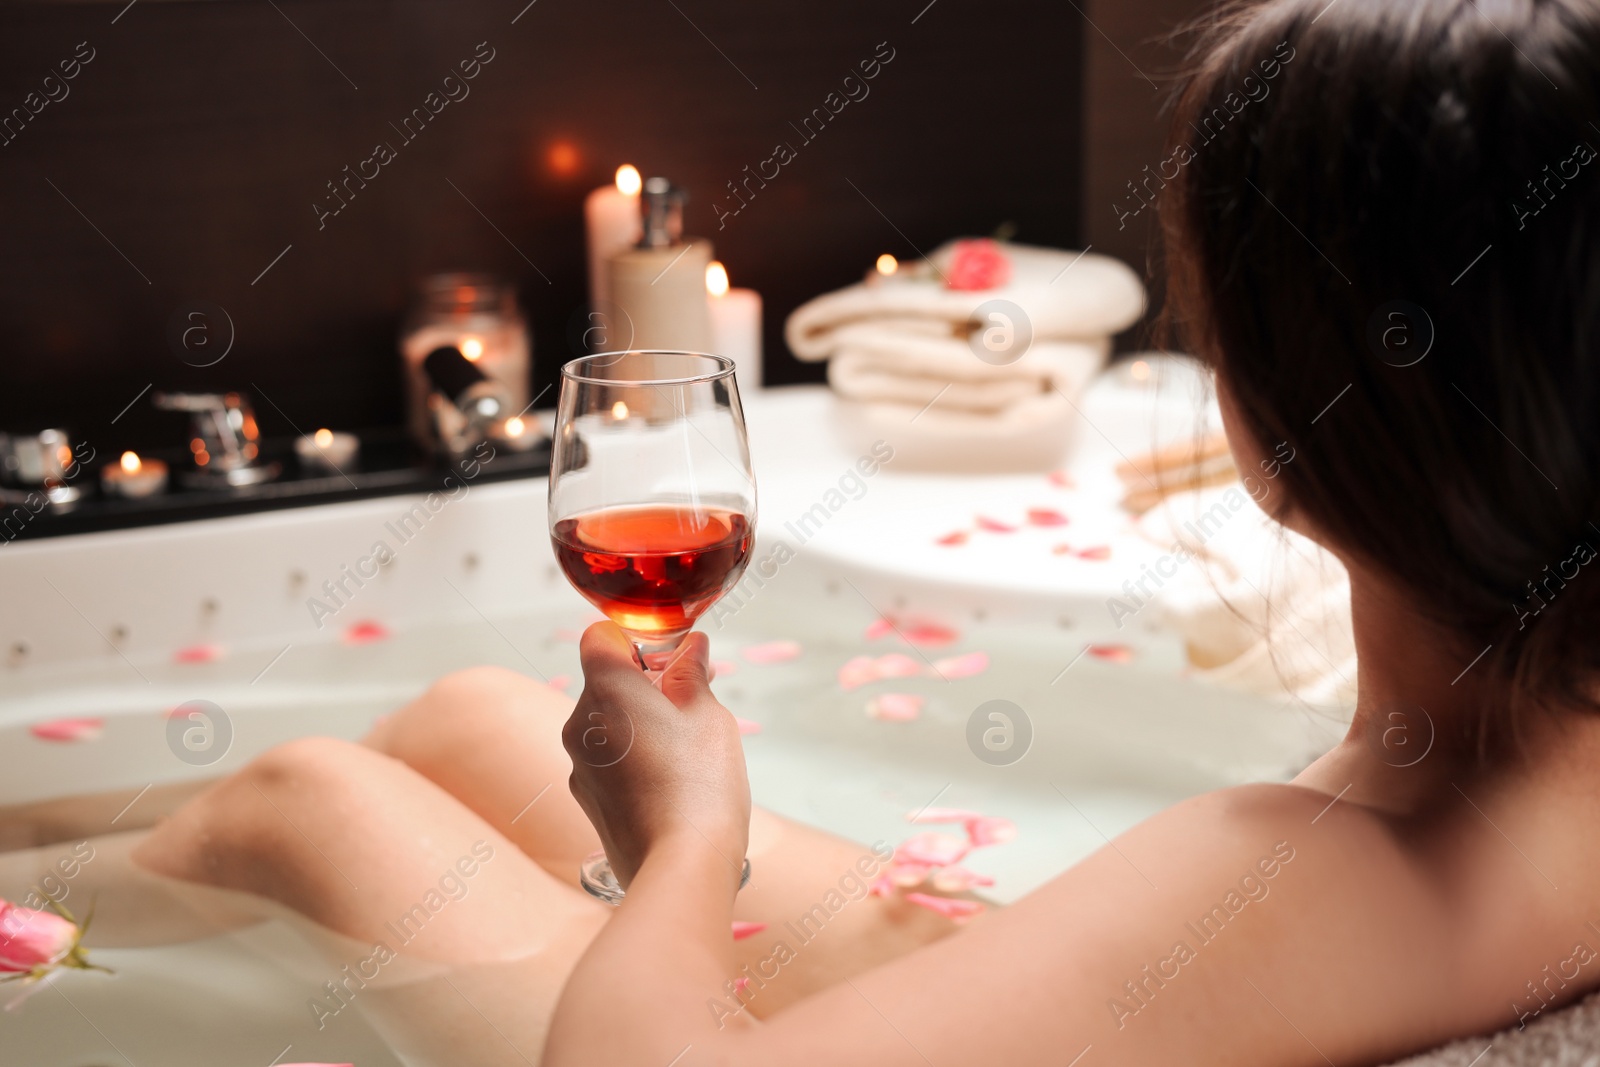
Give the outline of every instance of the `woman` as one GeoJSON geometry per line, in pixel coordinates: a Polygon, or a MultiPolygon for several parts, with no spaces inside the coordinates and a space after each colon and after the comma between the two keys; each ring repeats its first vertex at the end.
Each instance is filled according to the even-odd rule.
{"type": "MultiPolygon", "coordinates": [[[[749,958],[728,929],[755,896],[825,885],[860,852],[785,826],[790,843],[773,850],[769,817],[752,818],[735,721],[708,691],[705,640],[695,636],[657,689],[633,665],[621,633],[602,623],[582,641],[586,688],[566,728],[573,791],[630,891],[626,906],[607,917],[549,878],[592,843],[583,821],[551,791],[519,822],[511,799],[488,794],[521,775],[527,794],[567,773],[555,754],[528,751],[463,775],[449,749],[411,754],[374,739],[497,826],[532,859],[503,888],[510,933],[464,922],[460,938],[537,937],[546,914],[571,915],[567,978],[545,1044],[545,1064],[1139,1064],[1173,1061],[1243,1065],[1380,1063],[1461,1035],[1494,1031],[1600,987],[1600,856],[1600,718],[1595,715],[1596,648],[1583,624],[1600,606],[1600,577],[1588,573],[1600,538],[1600,365],[1589,352],[1600,323],[1595,147],[1600,144],[1600,9],[1583,0],[1272,0],[1218,17],[1177,101],[1171,148],[1157,170],[1170,265],[1170,317],[1188,346],[1214,366],[1231,445],[1243,470],[1292,441],[1280,520],[1335,553],[1350,570],[1360,695],[1349,737],[1288,784],[1237,788],[1193,799],[1147,821],[1035,893],[949,937],[877,900],[850,915],[853,941],[809,944],[738,1013],[714,1011],[749,958]],[[1394,760],[1383,740],[1395,723],[1432,725],[1432,744],[1419,759],[1394,760]],[[586,730],[632,727],[627,759],[586,760],[586,730]],[[738,856],[755,856],[759,885],[738,894],[738,856]]],[[[261,886],[336,926],[361,924],[331,864],[250,870],[253,846],[215,867],[195,842],[202,804],[153,839],[149,860],[172,874],[261,886]]],[[[262,790],[332,755],[300,748],[259,774],[262,790]]],[[[328,768],[324,809],[352,805],[351,835],[373,814],[328,768]]],[[[259,833],[290,836],[259,803],[259,833]]],[[[407,817],[438,818],[444,797],[407,817]]]]}

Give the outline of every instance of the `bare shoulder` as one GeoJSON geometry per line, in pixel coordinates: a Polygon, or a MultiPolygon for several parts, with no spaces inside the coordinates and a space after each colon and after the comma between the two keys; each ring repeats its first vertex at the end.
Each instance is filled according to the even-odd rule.
{"type": "MultiPolygon", "coordinates": [[[[835,998],[832,1011],[861,1010],[863,1001],[905,1033],[906,1043],[887,1037],[875,1050],[889,1062],[919,1063],[904,1045],[945,1049],[951,1062],[1065,1063],[1091,1045],[1098,1064],[1147,1063],[1177,1056],[1190,1063],[1262,1064],[1383,1062],[1463,1031],[1465,1024],[1447,1010],[1419,1012],[1416,991],[1426,988],[1428,1004],[1448,1004],[1457,963],[1435,883],[1383,816],[1315,790],[1289,785],[1252,785],[1190,798],[1126,832],[1040,889],[964,932],[859,978],[835,998]],[[1013,1019],[1000,1036],[984,1020],[1013,1019]]],[[[773,1018],[773,1029],[797,1037],[810,1018],[809,1003],[773,1018]]],[[[868,1016],[864,1033],[883,1021],[868,1016]]]]}

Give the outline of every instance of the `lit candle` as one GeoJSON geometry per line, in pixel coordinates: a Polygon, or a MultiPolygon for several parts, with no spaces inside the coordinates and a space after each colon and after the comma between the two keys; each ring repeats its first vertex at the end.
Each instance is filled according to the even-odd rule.
{"type": "Polygon", "coordinates": [[[897,258],[893,254],[885,253],[877,257],[873,268],[867,271],[864,279],[865,283],[869,288],[878,286],[898,271],[899,265],[897,258]]]}
{"type": "Polygon", "coordinates": [[[590,307],[603,313],[608,309],[610,300],[607,262],[611,257],[636,245],[642,236],[639,196],[642,186],[641,174],[634,166],[625,164],[616,171],[614,184],[597,188],[589,193],[585,201],[590,307]]]}
{"type": "Polygon", "coordinates": [[[494,433],[497,440],[516,452],[523,452],[531,450],[545,438],[540,427],[533,419],[521,416],[512,416],[499,425],[494,433]]]}
{"type": "Polygon", "coordinates": [[[151,496],[164,491],[168,478],[168,467],[163,461],[152,459],[143,459],[134,452],[128,451],[123,453],[118,464],[106,467],[102,472],[102,484],[107,495],[128,498],[141,498],[151,496]]]}
{"type": "Polygon", "coordinates": [[[725,356],[734,361],[739,385],[744,390],[758,389],[762,386],[761,296],[753,290],[730,288],[727,271],[720,262],[712,261],[705,270],[712,334],[712,353],[725,356]]]}
{"type": "Polygon", "coordinates": [[[312,435],[304,435],[295,440],[295,450],[304,471],[320,473],[331,473],[338,472],[349,466],[356,457],[360,444],[358,436],[350,433],[336,432],[324,428],[318,430],[312,435]]]}

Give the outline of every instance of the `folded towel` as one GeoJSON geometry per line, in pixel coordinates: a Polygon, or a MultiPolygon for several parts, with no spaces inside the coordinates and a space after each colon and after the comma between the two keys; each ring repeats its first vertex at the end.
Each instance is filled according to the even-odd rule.
{"type": "Polygon", "coordinates": [[[926,322],[903,329],[897,321],[852,323],[837,330],[838,346],[829,365],[829,382],[840,395],[852,399],[912,405],[908,417],[937,400],[936,408],[998,415],[1023,402],[1058,390],[1071,398],[1078,395],[1104,363],[1109,353],[1109,341],[1036,341],[1020,359],[1002,366],[988,365],[975,357],[965,340],[929,334],[926,322]]]}
{"type": "MultiPolygon", "coordinates": [[[[1028,317],[1034,340],[1104,338],[1134,324],[1144,309],[1144,290],[1136,273],[1123,263],[1104,256],[1013,244],[1001,246],[1012,267],[1008,283],[986,290],[952,290],[936,274],[910,263],[897,274],[821,295],[798,308],[786,322],[786,339],[791,350],[800,360],[819,361],[837,354],[841,327],[864,321],[895,320],[898,329],[908,322],[920,322],[964,340],[972,331],[990,326],[976,314],[979,306],[990,300],[1007,300],[1019,306],[1028,317]]],[[[929,258],[943,272],[957,242],[948,242],[929,258]]]]}

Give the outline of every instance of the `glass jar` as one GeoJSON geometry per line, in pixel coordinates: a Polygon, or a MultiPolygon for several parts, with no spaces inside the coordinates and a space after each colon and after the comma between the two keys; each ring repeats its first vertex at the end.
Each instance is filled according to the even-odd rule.
{"type": "Polygon", "coordinates": [[[454,346],[490,378],[503,385],[510,392],[512,413],[522,412],[529,404],[531,345],[527,324],[517,302],[514,284],[504,279],[484,274],[453,273],[428,276],[419,286],[417,297],[403,324],[399,342],[406,384],[409,433],[418,444],[431,451],[438,442],[429,406],[431,387],[422,366],[427,354],[442,346],[454,346]]]}

